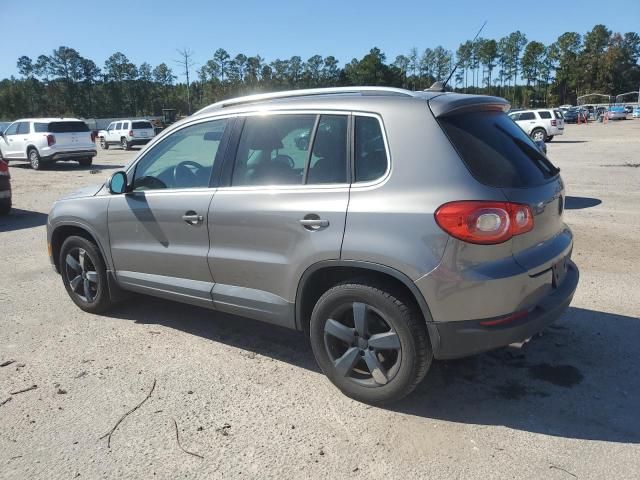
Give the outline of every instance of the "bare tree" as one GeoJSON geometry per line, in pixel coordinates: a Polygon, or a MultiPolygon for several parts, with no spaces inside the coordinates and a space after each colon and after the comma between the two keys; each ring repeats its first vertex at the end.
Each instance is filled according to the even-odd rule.
{"type": "Polygon", "coordinates": [[[181,57],[180,59],[173,61],[181,67],[186,78],[187,107],[187,114],[190,115],[191,113],[190,88],[190,71],[196,64],[192,59],[194,52],[190,49],[185,47],[177,50],[181,57]]]}

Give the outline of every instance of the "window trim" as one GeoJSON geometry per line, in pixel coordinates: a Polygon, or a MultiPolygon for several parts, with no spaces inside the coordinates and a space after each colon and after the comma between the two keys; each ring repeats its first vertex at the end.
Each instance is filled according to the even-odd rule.
{"type": "Polygon", "coordinates": [[[138,164],[169,136],[183,129],[200,124],[220,120],[228,120],[229,122],[220,141],[219,152],[222,148],[220,166],[216,166],[215,158],[208,186],[204,187],[178,188],[169,188],[163,189],[130,191],[126,194],[159,194],[173,192],[194,192],[215,189],[221,173],[222,167],[226,162],[226,158],[229,154],[229,149],[231,133],[236,127],[236,120],[235,115],[225,115],[198,119],[181,125],[177,128],[170,130],[165,130],[166,134],[161,135],[154,137],[154,141],[149,146],[142,151],[140,155],[125,168],[128,183],[132,184],[138,164]]]}
{"type": "Polygon", "coordinates": [[[352,188],[369,187],[384,183],[390,176],[392,168],[392,160],[388,143],[387,134],[383,118],[379,114],[364,112],[353,112],[352,131],[352,158],[353,163],[351,172],[352,188]],[[376,179],[364,182],[355,182],[355,117],[362,116],[376,118],[379,123],[387,157],[387,167],[383,175],[376,179]]]}

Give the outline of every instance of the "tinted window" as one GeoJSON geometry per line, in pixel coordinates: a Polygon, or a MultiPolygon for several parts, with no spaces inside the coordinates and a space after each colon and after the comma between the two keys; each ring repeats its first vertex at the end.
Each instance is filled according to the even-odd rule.
{"type": "Polygon", "coordinates": [[[30,123],[28,122],[20,122],[18,128],[17,133],[20,134],[26,134],[30,133],[30,123]]]}
{"type": "Polygon", "coordinates": [[[563,118],[562,112],[558,110],[554,110],[554,114],[557,119],[559,119],[563,118]]]}
{"type": "Polygon", "coordinates": [[[551,119],[552,117],[551,113],[547,111],[541,111],[537,113],[540,115],[540,118],[545,119],[551,119]]]}
{"type": "Polygon", "coordinates": [[[121,130],[122,126],[122,123],[117,123],[115,126],[115,130],[121,130]]]}
{"type": "Polygon", "coordinates": [[[524,120],[534,120],[535,118],[534,113],[532,112],[524,112],[522,113],[521,113],[518,119],[519,121],[524,120]]]}
{"type": "Polygon", "coordinates": [[[509,117],[513,120],[515,121],[519,119],[520,114],[518,113],[511,113],[513,114],[509,114],[509,117]]]}
{"type": "Polygon", "coordinates": [[[308,170],[307,179],[307,184],[342,183],[347,183],[347,130],[348,120],[346,115],[322,115],[315,134],[313,148],[308,170]]]}
{"type": "Polygon", "coordinates": [[[529,187],[539,185],[557,174],[557,170],[541,152],[529,137],[502,112],[473,112],[441,118],[440,123],[462,159],[471,172],[480,182],[497,187],[529,187]]]}
{"type": "Polygon", "coordinates": [[[148,122],[144,121],[136,121],[132,122],[132,128],[135,129],[153,129],[152,125],[148,122]]]}
{"type": "Polygon", "coordinates": [[[84,122],[78,121],[57,121],[55,122],[50,122],[48,125],[48,131],[52,133],[89,132],[88,126],[84,122]]]}
{"type": "Polygon", "coordinates": [[[159,143],[143,157],[136,167],[134,178],[134,190],[208,187],[213,167],[215,161],[220,161],[220,151],[219,146],[228,123],[227,119],[223,119],[198,124],[183,128],[171,134],[159,143]]]}
{"type": "Polygon", "coordinates": [[[231,185],[293,185],[302,184],[305,167],[307,163],[311,134],[316,119],[316,115],[270,115],[262,116],[248,117],[245,121],[236,156],[231,185]]]}
{"type": "Polygon", "coordinates": [[[15,135],[17,132],[18,127],[19,123],[17,122],[9,126],[5,132],[6,135],[15,135]]]}
{"type": "Polygon", "coordinates": [[[35,132],[40,133],[48,132],[48,125],[50,124],[44,123],[34,123],[34,128],[35,132]]]}
{"type": "Polygon", "coordinates": [[[383,135],[379,121],[373,117],[355,116],[355,182],[365,182],[375,180],[383,176],[387,169],[388,160],[387,158],[383,135]]]}

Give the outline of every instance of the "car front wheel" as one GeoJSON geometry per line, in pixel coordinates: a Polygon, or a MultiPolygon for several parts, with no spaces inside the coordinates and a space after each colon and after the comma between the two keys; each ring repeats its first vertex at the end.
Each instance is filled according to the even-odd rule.
{"type": "Polygon", "coordinates": [[[313,309],[310,325],[310,337],[315,358],[323,372],[346,395],[363,403],[380,404],[396,401],[409,394],[425,376],[431,364],[433,356],[424,321],[412,302],[395,295],[376,285],[364,283],[344,283],[336,286],[324,293],[313,309]]]}
{"type": "Polygon", "coordinates": [[[59,259],[60,271],[64,285],[72,301],[82,310],[92,313],[97,313],[107,310],[112,304],[108,290],[106,268],[102,257],[96,244],[86,238],[77,236],[70,236],[64,242],[61,248],[59,259]]]}

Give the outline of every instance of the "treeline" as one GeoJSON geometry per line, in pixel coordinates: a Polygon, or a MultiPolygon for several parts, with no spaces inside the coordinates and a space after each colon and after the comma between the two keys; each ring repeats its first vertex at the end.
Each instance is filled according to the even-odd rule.
{"type": "Polygon", "coordinates": [[[180,61],[173,62],[174,68],[162,63],[154,67],[146,62],[136,66],[121,52],[112,54],[101,68],[72,48],[61,46],[50,55],[41,55],[35,59],[23,56],[16,61],[19,78],[13,77],[0,81],[0,119],[13,119],[26,116],[69,115],[84,117],[105,117],[159,115],[163,108],[174,108],[181,114],[186,114],[210,103],[234,96],[263,91],[349,85],[376,85],[423,89],[447,78],[457,62],[458,66],[448,88],[456,91],[504,96],[517,106],[539,106],[575,103],[578,96],[590,93],[616,94],[637,90],[640,83],[640,37],[636,32],[614,33],[603,25],[597,25],[584,35],[574,32],[566,32],[550,45],[527,39],[519,30],[497,40],[480,38],[462,43],[455,53],[440,46],[419,51],[416,47],[390,61],[380,49],[374,48],[362,58],[340,66],[336,57],[315,55],[305,60],[298,56],[268,62],[260,56],[233,55],[221,48],[215,50],[211,58],[198,68],[194,67],[191,51],[182,50],[180,61]],[[189,78],[189,82],[176,82],[177,74],[189,78]]]}

